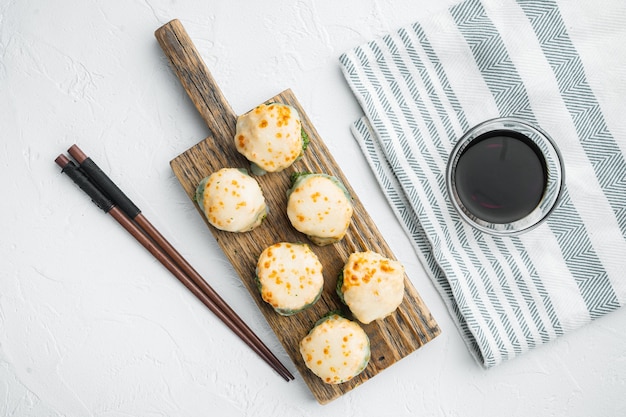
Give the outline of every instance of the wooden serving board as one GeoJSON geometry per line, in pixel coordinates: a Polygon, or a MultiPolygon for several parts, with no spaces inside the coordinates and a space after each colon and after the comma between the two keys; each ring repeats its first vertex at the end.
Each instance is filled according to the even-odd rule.
{"type": "MultiPolygon", "coordinates": [[[[253,297],[261,311],[317,400],[323,404],[333,400],[361,384],[430,341],[440,333],[440,329],[409,279],[405,275],[405,296],[398,310],[386,319],[362,326],[370,338],[372,356],[367,368],[351,381],[336,385],[328,385],[308,370],[299,352],[299,342],[319,319],[331,311],[340,310],[350,314],[335,293],[336,279],[349,255],[357,251],[372,250],[390,258],[396,259],[384,239],[293,93],[287,90],[266,101],[286,103],[296,108],[301,116],[303,128],[310,138],[310,144],[303,158],[285,171],[257,177],[269,207],[269,215],[260,227],[245,233],[232,233],[221,231],[207,224],[224,253],[253,297]],[[255,282],[256,259],[267,246],[281,241],[309,243],[323,265],[325,284],[322,296],[314,306],[293,316],[282,317],[262,300],[255,282]],[[342,242],[323,247],[314,245],[292,227],[286,215],[287,191],[290,186],[290,175],[294,172],[313,172],[331,174],[341,180],[353,198],[354,212],[352,223],[342,242]]],[[[177,75],[211,130],[211,135],[171,161],[173,171],[200,214],[206,220],[193,198],[196,187],[203,178],[223,167],[249,168],[249,162],[236,151],[234,144],[236,115],[222,94],[179,21],[175,20],[158,29],[155,34],[177,75]]]]}

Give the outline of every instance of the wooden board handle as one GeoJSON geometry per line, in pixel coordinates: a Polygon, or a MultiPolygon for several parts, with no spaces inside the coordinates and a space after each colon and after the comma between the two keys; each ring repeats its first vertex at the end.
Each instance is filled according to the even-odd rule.
{"type": "Polygon", "coordinates": [[[235,131],[236,115],[215,81],[180,21],[175,18],[155,31],[155,36],[180,81],[199,112],[211,130],[214,136],[223,131],[235,131]]]}

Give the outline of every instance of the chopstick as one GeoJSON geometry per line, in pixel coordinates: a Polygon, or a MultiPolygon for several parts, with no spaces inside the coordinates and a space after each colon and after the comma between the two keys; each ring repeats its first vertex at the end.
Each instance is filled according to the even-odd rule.
{"type": "Polygon", "coordinates": [[[70,178],[84,191],[89,195],[94,203],[105,212],[109,214],[121,225],[205,305],[280,375],[287,381],[293,380],[294,376],[289,371],[234,311],[207,283],[143,215],[139,209],[99,168],[95,163],[82,152],[78,146],[74,145],[67,152],[80,163],[80,168],[64,155],[60,155],[54,160],[70,178]]]}

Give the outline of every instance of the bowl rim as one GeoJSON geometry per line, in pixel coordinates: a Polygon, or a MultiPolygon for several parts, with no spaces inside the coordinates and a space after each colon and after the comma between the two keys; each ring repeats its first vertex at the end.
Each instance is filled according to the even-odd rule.
{"type": "Polygon", "coordinates": [[[484,232],[495,235],[514,235],[529,231],[545,221],[554,209],[561,197],[565,179],[565,175],[562,156],[558,148],[552,138],[540,128],[521,119],[513,117],[501,117],[484,121],[468,130],[458,141],[449,156],[446,171],[446,186],[452,205],[461,218],[475,228],[484,232]],[[475,140],[480,139],[486,134],[498,131],[509,131],[522,135],[535,145],[543,157],[546,171],[546,183],[543,194],[537,206],[527,215],[517,220],[506,223],[493,223],[480,218],[467,209],[461,200],[457,191],[455,177],[457,164],[462,154],[475,140]]]}

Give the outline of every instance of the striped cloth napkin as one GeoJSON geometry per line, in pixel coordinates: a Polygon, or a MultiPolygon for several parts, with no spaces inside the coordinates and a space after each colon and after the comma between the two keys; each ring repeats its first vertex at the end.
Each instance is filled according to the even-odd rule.
{"type": "Polygon", "coordinates": [[[621,115],[626,104],[626,92],[622,75],[626,64],[626,5],[623,1],[487,0],[466,0],[437,16],[432,16],[341,55],[340,62],[345,77],[366,115],[352,125],[352,130],[422,262],[441,294],[476,360],[485,367],[495,366],[556,338],[626,304],[626,119],[621,115]],[[562,197],[549,219],[533,230],[517,236],[492,236],[478,231],[464,222],[450,204],[445,185],[446,160],[454,145],[463,133],[481,121],[504,116],[515,116],[542,128],[552,137],[563,155],[566,182],[562,197]]]}

